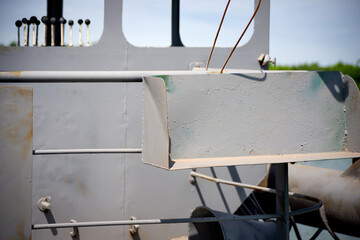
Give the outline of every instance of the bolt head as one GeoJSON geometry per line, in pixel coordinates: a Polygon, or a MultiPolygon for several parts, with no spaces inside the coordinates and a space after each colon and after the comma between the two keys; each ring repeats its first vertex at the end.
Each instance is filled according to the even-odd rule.
{"type": "Polygon", "coordinates": [[[57,23],[56,22],[56,18],[55,17],[51,17],[50,19],[50,23],[53,24],[57,23]]]}
{"type": "Polygon", "coordinates": [[[43,16],[41,19],[41,21],[45,24],[47,24],[49,20],[47,16],[43,16]]]}
{"type": "Polygon", "coordinates": [[[60,23],[62,24],[66,24],[67,20],[66,22],[66,18],[65,20],[62,16],[59,20],[60,23]]]}
{"type": "Polygon", "coordinates": [[[36,23],[37,20],[36,16],[32,16],[30,19],[30,23],[36,23]]]}
{"type": "Polygon", "coordinates": [[[18,28],[22,26],[22,24],[21,20],[17,20],[15,23],[16,27],[18,27],[18,28]]]}

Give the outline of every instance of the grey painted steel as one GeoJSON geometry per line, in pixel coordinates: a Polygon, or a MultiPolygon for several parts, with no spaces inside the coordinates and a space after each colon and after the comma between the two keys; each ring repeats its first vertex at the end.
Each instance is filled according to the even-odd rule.
{"type": "Polygon", "coordinates": [[[281,216],[277,214],[264,214],[262,215],[249,215],[241,216],[233,215],[225,217],[215,217],[193,218],[183,218],[161,219],[156,219],[134,220],[110,221],[88,222],[64,223],[42,224],[34,224],[31,228],[35,229],[63,228],[82,227],[89,227],[110,226],[133,225],[143,225],[164,224],[168,224],[191,223],[197,223],[212,222],[233,221],[252,220],[261,219],[280,218],[281,216]]]}
{"type": "MultiPolygon", "coordinates": [[[[103,33],[98,43],[90,47],[30,47],[0,47],[0,71],[9,71],[66,70],[112,71],[117,70],[188,70],[191,63],[196,62],[206,63],[211,47],[198,48],[176,47],[152,48],[154,47],[136,47],[127,42],[122,30],[122,20],[123,0],[105,0],[104,9],[104,26],[103,33]]],[[[236,53],[231,59],[228,65],[229,68],[256,69],[261,69],[257,60],[260,55],[269,53],[269,26],[270,4],[270,0],[263,0],[255,20],[253,36],[245,45],[237,49],[236,53]]],[[[230,51],[230,48],[216,48],[212,61],[212,67],[221,67],[230,51]]],[[[257,4],[256,0],[253,5],[257,4]]]]}
{"type": "Polygon", "coordinates": [[[142,151],[141,149],[137,148],[138,149],[135,148],[131,149],[58,149],[38,150],[33,150],[33,154],[36,155],[55,154],[94,154],[113,153],[141,153],[142,151]]]}
{"type": "Polygon", "coordinates": [[[143,86],[143,162],[167,169],[195,168],[213,166],[291,162],[330,159],[353,158],[360,156],[360,112],[359,103],[360,95],[354,81],[336,72],[264,72],[262,73],[241,73],[194,75],[168,75],[156,77],[144,77],[143,86]]]}
{"type": "Polygon", "coordinates": [[[33,93],[31,87],[8,87],[0,86],[0,185],[0,219],[1,239],[19,239],[17,240],[31,239],[32,183],[32,148],[33,130],[32,126],[33,106],[33,93]]]}
{"type": "MultiPolygon", "coordinates": [[[[210,73],[217,73],[220,71],[212,69],[209,71],[205,71],[205,69],[196,69],[193,71],[185,70],[187,71],[26,71],[0,72],[0,82],[7,83],[7,82],[14,83],[18,82],[23,83],[29,82],[30,83],[82,83],[80,82],[89,83],[109,83],[142,82],[142,77],[147,76],[179,75],[206,75],[210,73]]],[[[230,69],[223,71],[226,73],[239,73],[243,74],[256,73],[262,73],[268,71],[245,70],[230,69]]]]}
{"type": "MultiPolygon", "coordinates": [[[[189,171],[183,170],[172,172],[142,164],[140,154],[52,154],[50,155],[33,155],[32,204],[32,224],[66,223],[73,219],[79,222],[96,221],[115,221],[119,219],[129,219],[134,215],[137,219],[170,218],[186,218],[198,206],[205,206],[225,212],[234,212],[251,191],[201,182],[193,185],[189,182],[189,171]],[[43,213],[38,209],[37,201],[44,196],[51,196],[51,212],[43,213]]],[[[52,82],[51,78],[48,82],[34,83],[29,80],[16,83],[0,83],[0,85],[11,85],[32,86],[34,94],[34,138],[33,149],[96,149],[111,148],[122,149],[137,148],[141,146],[142,84],[138,82],[67,82],[52,82]]],[[[256,166],[200,168],[197,172],[216,177],[253,184],[257,184],[266,174],[266,166],[256,166]]],[[[140,238],[159,240],[187,236],[187,224],[141,225],[139,231],[140,238]]],[[[123,226],[103,227],[94,228],[80,228],[81,239],[132,239],[129,233],[129,227],[123,226]]],[[[70,237],[68,229],[32,230],[32,239],[38,240],[57,239],[66,239],[70,237]]],[[[95,81],[101,81],[100,77],[95,81]]]]}

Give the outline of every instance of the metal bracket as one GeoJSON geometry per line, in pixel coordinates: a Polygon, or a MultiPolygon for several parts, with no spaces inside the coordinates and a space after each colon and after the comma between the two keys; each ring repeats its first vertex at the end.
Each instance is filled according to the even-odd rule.
{"type": "Polygon", "coordinates": [[[273,63],[273,64],[276,68],[276,59],[275,57],[272,61],[269,55],[268,54],[264,55],[266,54],[261,54],[258,59],[258,61],[261,66],[265,66],[268,63],[273,63]]]}
{"type": "MultiPolygon", "coordinates": [[[[78,227],[73,227],[73,231],[71,233],[70,231],[70,236],[73,238],[78,238],[79,236],[79,231],[78,227]]],[[[77,221],[73,219],[71,219],[70,222],[73,223],[77,223],[77,221]]]]}
{"type": "Polygon", "coordinates": [[[38,207],[40,211],[45,212],[51,210],[51,197],[49,196],[45,196],[47,197],[40,198],[38,201],[38,207]]]}
{"type": "MultiPolygon", "coordinates": [[[[132,236],[138,233],[138,228],[139,230],[140,225],[136,224],[137,225],[130,225],[130,227],[129,231],[132,236]]],[[[136,220],[136,217],[131,216],[130,220],[136,220]]]]}

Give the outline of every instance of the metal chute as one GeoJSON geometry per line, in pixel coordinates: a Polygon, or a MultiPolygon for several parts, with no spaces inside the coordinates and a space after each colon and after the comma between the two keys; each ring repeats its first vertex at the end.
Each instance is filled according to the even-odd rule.
{"type": "MultiPolygon", "coordinates": [[[[214,240],[225,239],[223,240],[232,239],[264,239],[268,240],[277,239],[276,230],[276,222],[271,220],[263,222],[258,221],[254,220],[244,220],[240,221],[221,221],[217,222],[197,223],[189,223],[189,240],[214,240]]],[[[226,217],[233,216],[232,214],[216,211],[206,207],[198,207],[192,212],[191,216],[192,218],[209,217],[226,217]]]]}

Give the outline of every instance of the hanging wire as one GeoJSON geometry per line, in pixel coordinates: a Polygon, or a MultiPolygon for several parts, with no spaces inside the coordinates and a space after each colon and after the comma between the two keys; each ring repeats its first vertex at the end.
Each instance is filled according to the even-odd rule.
{"type": "Polygon", "coordinates": [[[217,40],[220,30],[221,29],[224,18],[231,0],[228,0],[228,2],[224,11],[219,27],[216,35],[214,41],[209,57],[207,61],[206,68],[207,71],[208,69],[208,68],[212,54],[217,40]]]}
{"type": "Polygon", "coordinates": [[[232,50],[223,66],[220,72],[221,73],[223,73],[223,71],[227,63],[231,57],[237,46],[247,30],[249,26],[253,20],[260,6],[262,0],[259,0],[258,4],[251,18],[243,32],[235,45],[232,50]]]}

